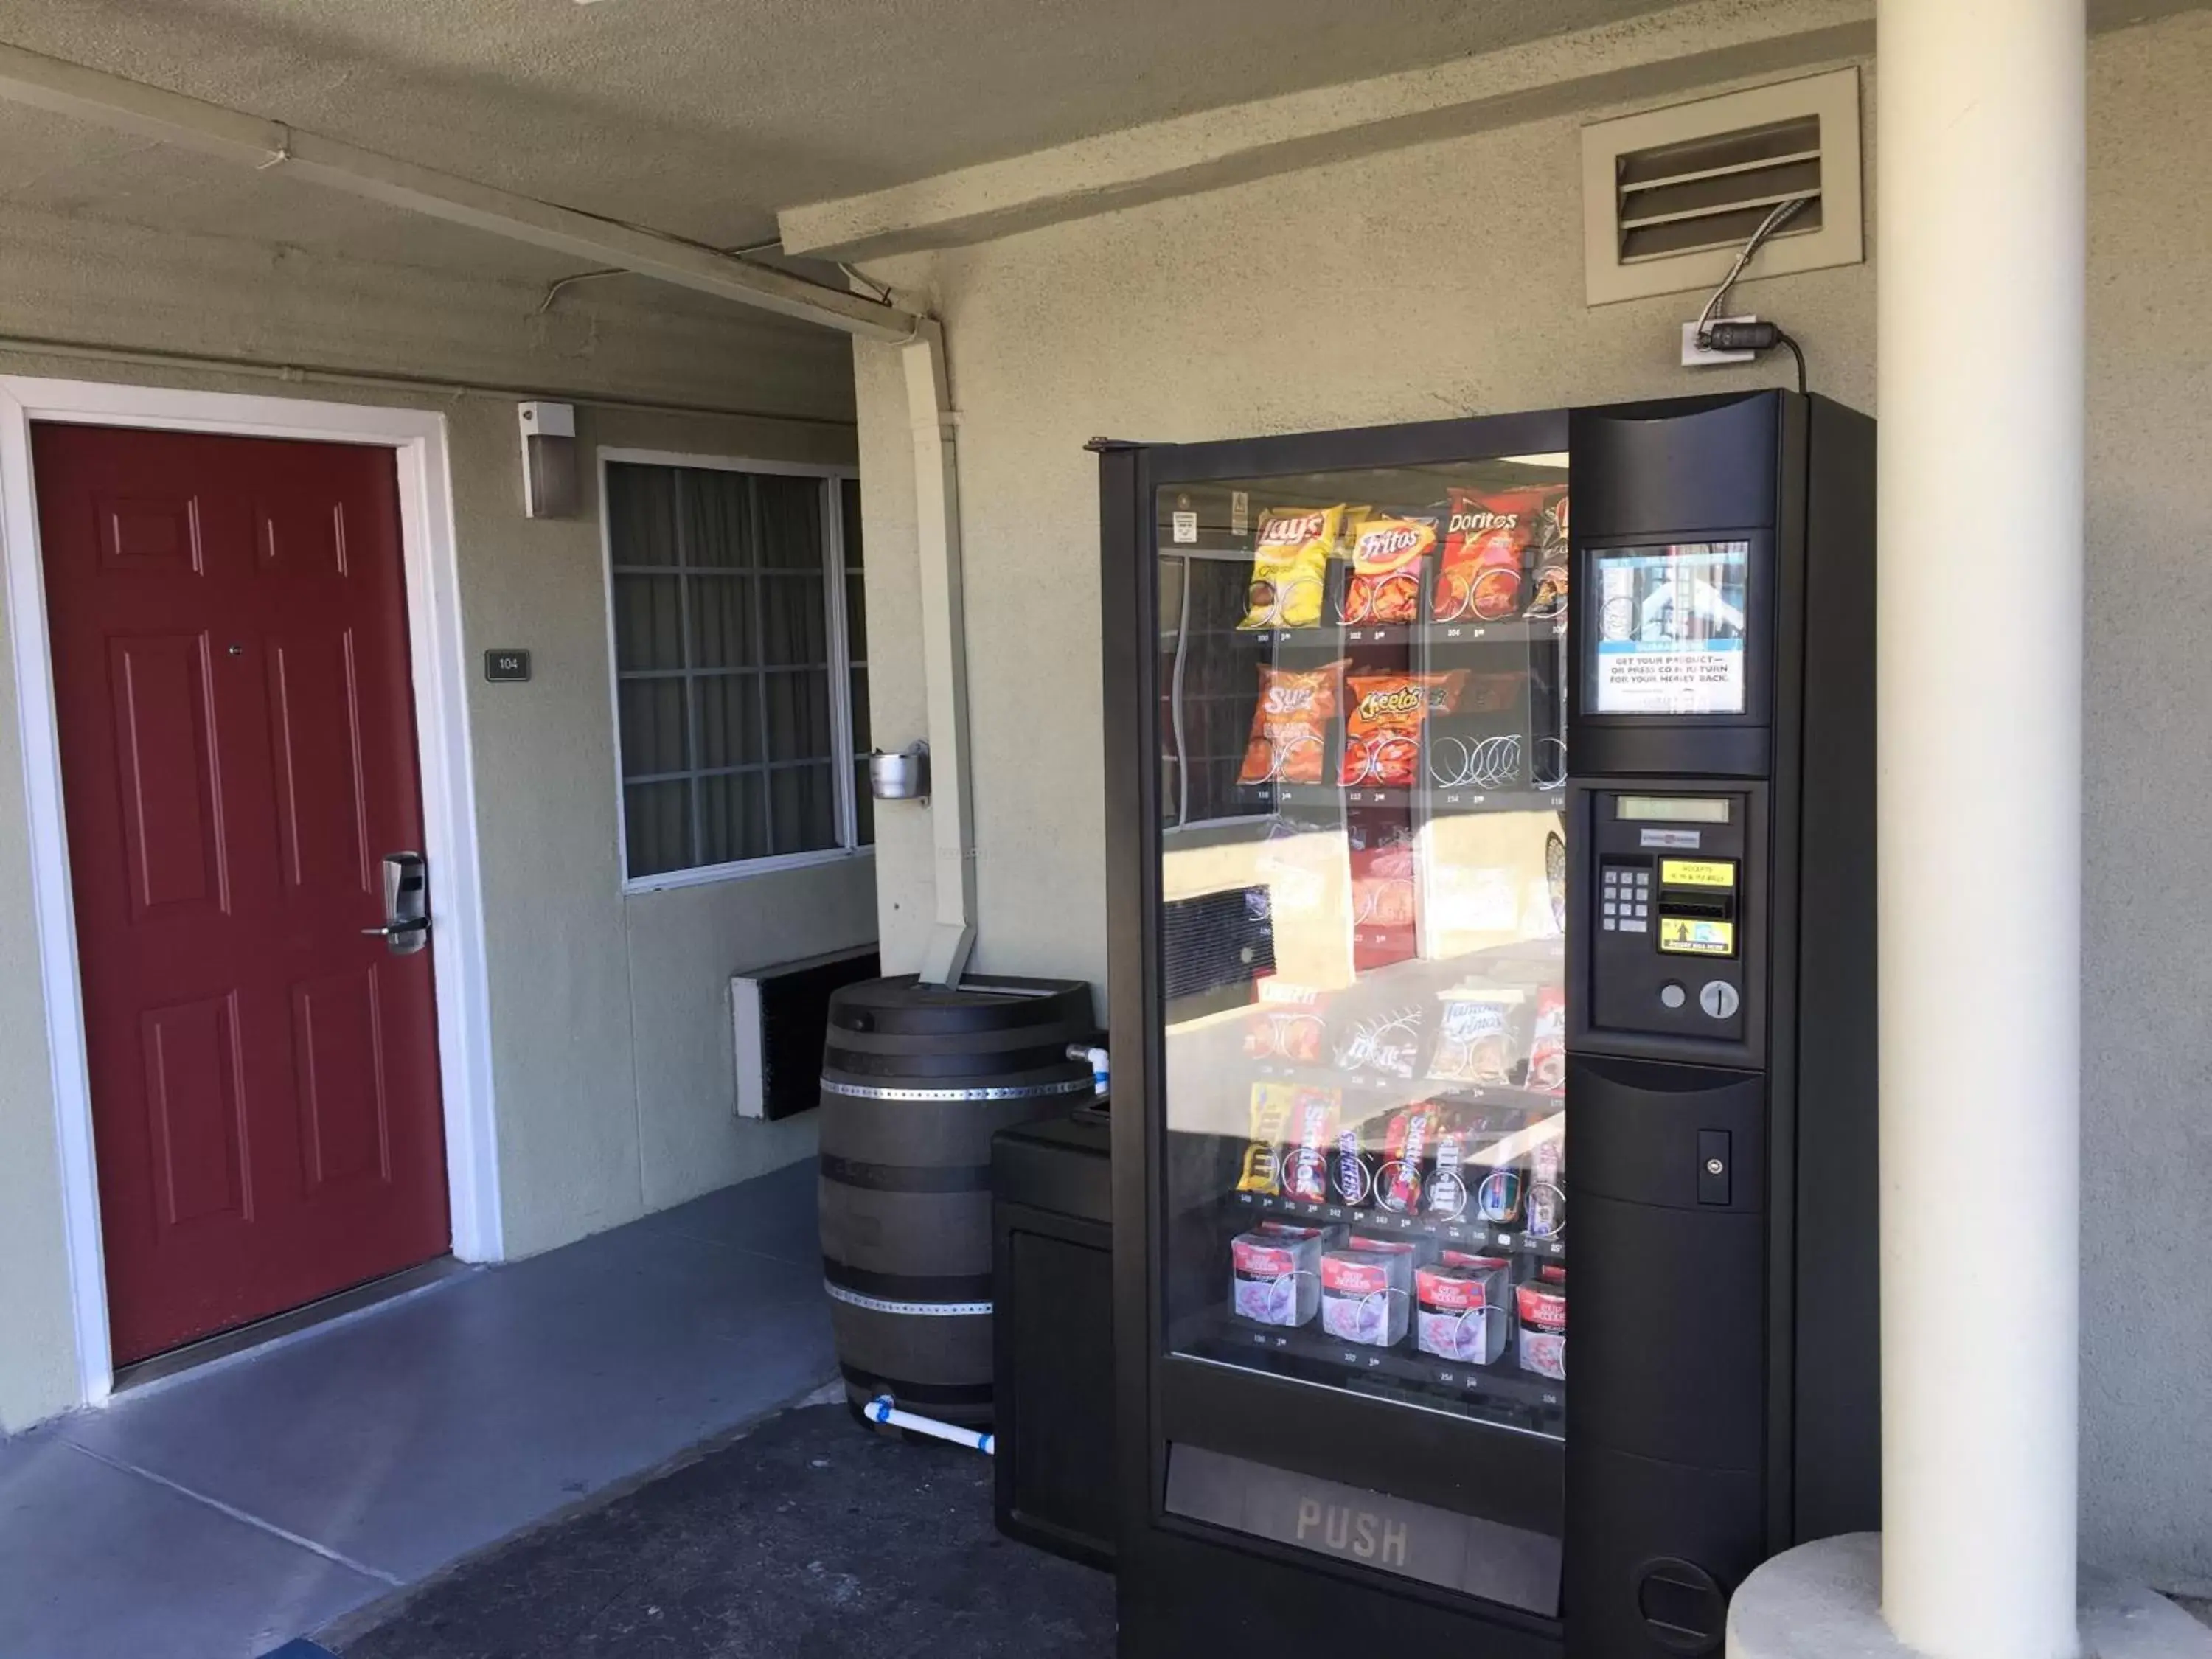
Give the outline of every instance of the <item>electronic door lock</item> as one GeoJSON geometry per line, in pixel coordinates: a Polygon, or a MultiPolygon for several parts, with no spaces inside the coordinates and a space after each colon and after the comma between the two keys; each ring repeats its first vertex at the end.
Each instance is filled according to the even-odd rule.
{"type": "Polygon", "coordinates": [[[383,925],[360,930],[364,936],[382,936],[392,955],[410,955],[422,949],[431,926],[427,901],[427,865],[421,854],[410,851],[386,854],[383,860],[383,894],[386,921],[383,925]]]}

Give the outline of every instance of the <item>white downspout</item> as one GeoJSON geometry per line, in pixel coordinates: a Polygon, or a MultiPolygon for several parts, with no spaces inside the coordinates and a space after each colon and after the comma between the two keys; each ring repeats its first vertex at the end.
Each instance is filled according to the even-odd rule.
{"type": "Polygon", "coordinates": [[[955,987],[963,972],[975,942],[976,904],[969,768],[968,705],[955,416],[951,406],[942,324],[924,317],[900,350],[914,447],[918,556],[930,770],[930,806],[933,856],[934,918],[926,945],[919,978],[926,983],[955,987]]]}

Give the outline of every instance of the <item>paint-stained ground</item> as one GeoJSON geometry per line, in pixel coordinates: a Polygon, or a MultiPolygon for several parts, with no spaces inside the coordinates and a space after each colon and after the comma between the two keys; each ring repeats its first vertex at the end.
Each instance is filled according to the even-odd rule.
{"type": "Polygon", "coordinates": [[[888,1438],[859,1426],[842,1404],[817,1404],[786,1412],[634,1489],[497,1547],[393,1601],[353,1616],[319,1639],[344,1659],[1111,1659],[1115,1600],[1110,1577],[1001,1538],[994,1528],[989,1460],[955,1447],[888,1438]]]}

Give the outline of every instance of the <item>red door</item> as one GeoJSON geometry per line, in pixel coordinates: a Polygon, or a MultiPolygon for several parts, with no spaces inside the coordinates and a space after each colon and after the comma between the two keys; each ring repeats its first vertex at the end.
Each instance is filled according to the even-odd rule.
{"type": "Polygon", "coordinates": [[[360,930],[384,922],[382,856],[423,847],[395,473],[391,452],[368,447],[40,424],[33,442],[114,1355],[121,1364],[428,1260],[447,1248],[448,1228],[430,949],[401,957],[360,930]]]}

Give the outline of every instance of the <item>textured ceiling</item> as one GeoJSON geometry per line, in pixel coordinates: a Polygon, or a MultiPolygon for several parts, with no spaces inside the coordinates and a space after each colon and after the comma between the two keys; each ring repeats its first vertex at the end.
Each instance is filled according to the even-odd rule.
{"type": "MultiPolygon", "coordinates": [[[[865,191],[1193,110],[1408,68],[1659,8],[1663,0],[0,0],[0,40],[162,86],[523,192],[726,246],[770,237],[779,207],[865,191]]],[[[567,269],[572,262],[34,111],[0,105],[0,200],[36,209],[301,246],[354,257],[526,276],[567,269]]]]}

